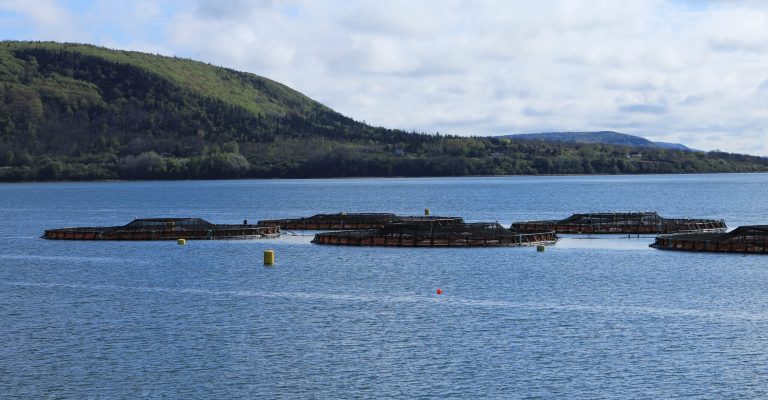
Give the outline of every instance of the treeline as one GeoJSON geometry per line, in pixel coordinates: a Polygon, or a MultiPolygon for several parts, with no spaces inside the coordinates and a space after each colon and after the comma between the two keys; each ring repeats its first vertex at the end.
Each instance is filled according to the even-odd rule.
{"type": "Polygon", "coordinates": [[[45,180],[282,178],[373,176],[458,176],[467,175],[672,173],[768,171],[768,159],[717,152],[708,153],[608,145],[434,135],[372,127],[335,112],[283,86],[254,75],[166,57],[142,55],[142,63],[115,61],[126,54],[97,48],[65,45],[5,42],[0,45],[0,181],[45,180]],[[209,82],[207,88],[193,82],[209,82]]]}
{"type": "MultiPolygon", "coordinates": [[[[180,157],[150,151],[121,157],[106,154],[68,159],[45,157],[23,165],[0,167],[0,181],[59,180],[150,179],[220,179],[243,178],[313,178],[369,176],[374,177],[407,176],[524,175],[547,174],[612,174],[732,172],[763,172],[768,170],[768,161],[755,157],[745,160],[743,155],[658,151],[643,153],[641,158],[628,158],[626,154],[613,156],[609,154],[620,149],[607,146],[592,157],[574,155],[586,150],[592,152],[594,147],[585,145],[577,146],[562,146],[572,154],[548,157],[512,152],[473,156],[426,153],[409,154],[391,150],[389,145],[378,151],[335,143],[329,151],[318,150],[311,155],[300,156],[307,148],[283,147],[254,162],[238,152],[213,151],[203,155],[180,157]],[[275,157],[293,150],[297,153],[296,157],[275,157]]],[[[456,141],[486,143],[494,140],[449,138],[456,141]]],[[[502,148],[508,146],[491,144],[491,148],[502,148]]],[[[551,149],[561,145],[546,144],[551,149]]]]}

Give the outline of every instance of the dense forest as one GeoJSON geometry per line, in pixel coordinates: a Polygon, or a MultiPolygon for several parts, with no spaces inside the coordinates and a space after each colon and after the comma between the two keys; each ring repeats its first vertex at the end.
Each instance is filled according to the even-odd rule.
{"type": "Polygon", "coordinates": [[[644,138],[612,131],[597,131],[595,132],[555,132],[524,134],[516,134],[503,136],[513,139],[539,140],[560,142],[585,143],[601,143],[618,145],[636,147],[647,147],[662,148],[694,151],[684,145],[676,143],[657,142],[653,142],[644,138]]]}
{"type": "Polygon", "coordinates": [[[589,143],[571,143],[508,138],[464,137],[425,134],[373,127],[342,115],[281,84],[262,77],[189,60],[75,44],[16,42],[1,42],[0,47],[0,181],[41,180],[265,178],[278,177],[437,176],[532,174],[595,174],[731,172],[768,171],[768,159],[746,155],[589,143]]]}

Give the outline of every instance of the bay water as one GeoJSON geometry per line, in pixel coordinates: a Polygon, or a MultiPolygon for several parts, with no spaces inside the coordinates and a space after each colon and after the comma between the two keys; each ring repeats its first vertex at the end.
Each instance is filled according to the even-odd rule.
{"type": "Polygon", "coordinates": [[[55,183],[0,184],[0,398],[735,398],[766,398],[768,391],[768,256],[661,251],[648,248],[653,236],[566,236],[542,253],[533,248],[395,248],[322,246],[310,244],[310,232],[294,232],[277,239],[255,240],[190,241],[179,247],[175,241],[135,242],[51,241],[39,238],[45,229],[69,226],[109,226],[149,217],[201,217],[217,224],[338,212],[387,212],[419,216],[428,207],[433,215],[462,216],[468,221],[497,221],[506,226],[520,220],[564,218],[575,212],[658,211],[662,216],[723,218],[730,227],[768,223],[768,174],[696,175],[531,177],[55,183]],[[262,253],[273,248],[277,265],[262,266],[262,253]]]}

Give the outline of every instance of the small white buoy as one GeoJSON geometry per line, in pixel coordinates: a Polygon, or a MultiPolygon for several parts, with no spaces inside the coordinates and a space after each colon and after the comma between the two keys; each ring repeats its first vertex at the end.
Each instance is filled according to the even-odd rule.
{"type": "Polygon", "coordinates": [[[177,244],[180,245],[185,245],[186,243],[186,239],[180,238],[178,239],[177,240],[177,244]]]}

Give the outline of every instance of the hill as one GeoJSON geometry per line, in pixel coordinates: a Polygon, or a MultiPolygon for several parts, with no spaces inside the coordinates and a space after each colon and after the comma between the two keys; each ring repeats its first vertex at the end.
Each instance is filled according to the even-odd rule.
{"type": "Polygon", "coordinates": [[[257,177],[428,176],[524,174],[723,172],[768,171],[768,159],[722,153],[689,153],[672,149],[644,148],[640,157],[631,145],[529,141],[521,139],[429,135],[370,126],[342,115],[284,85],[259,76],[186,59],[107,49],[88,45],[41,42],[0,42],[0,181],[31,180],[150,179],[207,179],[257,177]]]}
{"type": "Polygon", "coordinates": [[[638,147],[665,148],[670,149],[694,151],[683,144],[660,142],[654,142],[641,137],[621,133],[612,131],[597,131],[595,132],[555,132],[524,134],[505,135],[503,137],[515,139],[553,141],[579,143],[598,143],[638,147]]]}

